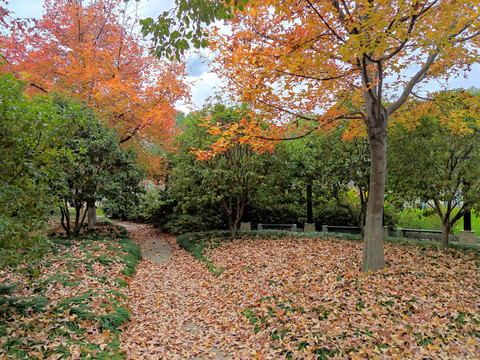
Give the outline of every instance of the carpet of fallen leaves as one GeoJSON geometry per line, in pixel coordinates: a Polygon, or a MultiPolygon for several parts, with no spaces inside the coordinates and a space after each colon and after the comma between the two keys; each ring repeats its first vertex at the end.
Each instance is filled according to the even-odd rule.
{"type": "Polygon", "coordinates": [[[120,359],[124,357],[118,347],[119,335],[118,326],[128,321],[127,299],[120,289],[127,286],[129,279],[125,274],[127,267],[133,268],[135,262],[124,246],[139,249],[125,237],[125,231],[107,224],[97,231],[93,240],[87,236],[80,240],[60,239],[52,244],[51,249],[43,258],[33,263],[24,263],[14,268],[4,268],[0,270],[0,359],[11,359],[120,359]],[[117,238],[122,232],[121,241],[117,238]]]}
{"type": "Polygon", "coordinates": [[[194,358],[273,359],[479,359],[480,350],[480,262],[472,256],[458,251],[391,243],[385,246],[387,268],[374,274],[360,273],[361,243],[351,241],[289,238],[273,240],[243,239],[223,243],[205,254],[216,267],[216,273],[208,271],[208,266],[177,246],[173,236],[163,235],[145,227],[136,236],[137,241],[146,243],[159,235],[169,243],[173,252],[173,258],[160,264],[147,260],[141,261],[128,293],[131,302],[132,320],[125,328],[121,347],[130,359],[190,359],[194,358]]]}

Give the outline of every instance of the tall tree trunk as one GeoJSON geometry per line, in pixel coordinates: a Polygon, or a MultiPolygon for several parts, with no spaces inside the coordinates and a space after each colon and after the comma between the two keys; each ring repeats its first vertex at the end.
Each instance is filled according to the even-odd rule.
{"type": "Polygon", "coordinates": [[[78,236],[87,214],[87,210],[83,211],[83,207],[77,211],[77,216],[78,222],[78,224],[76,220],[76,224],[74,232],[74,236],[78,236]],[[79,215],[80,213],[80,216],[78,216],[79,215]]]}
{"type": "Polygon", "coordinates": [[[235,220],[232,227],[230,229],[232,236],[235,235],[238,230],[241,221],[243,217],[245,208],[247,201],[248,191],[243,191],[241,195],[237,195],[237,199],[236,210],[235,220]]]}
{"type": "Polygon", "coordinates": [[[83,204],[82,202],[74,201],[73,205],[74,205],[75,212],[75,216],[74,231],[75,235],[78,233],[79,229],[81,226],[81,221],[84,217],[83,213],[83,204]]]}
{"type": "Polygon", "coordinates": [[[312,222],[313,224],[313,215],[312,196],[312,184],[307,184],[306,188],[306,192],[307,210],[307,223],[311,224],[312,222]]]}
{"type": "Polygon", "coordinates": [[[371,154],[371,167],[366,222],[364,230],[364,243],[362,265],[362,271],[366,272],[370,271],[374,272],[385,267],[383,243],[383,232],[382,223],[384,203],[386,168],[387,144],[387,135],[386,131],[387,119],[386,113],[382,111],[378,114],[367,106],[367,113],[378,115],[369,121],[368,132],[371,154]]]}
{"type": "Polygon", "coordinates": [[[229,225],[229,229],[232,236],[236,234],[235,222],[233,218],[233,212],[227,212],[228,221],[229,225]]]}
{"type": "Polygon", "coordinates": [[[228,203],[224,196],[220,201],[220,203],[222,207],[225,211],[227,215],[228,225],[229,225],[229,229],[232,235],[234,235],[236,231],[234,228],[233,210],[232,206],[232,202],[231,195],[230,195],[228,203]]]}
{"type": "Polygon", "coordinates": [[[91,202],[87,202],[87,211],[88,227],[91,228],[97,226],[97,220],[95,202],[93,201],[91,202]]]}
{"type": "Polygon", "coordinates": [[[444,248],[448,248],[449,244],[449,236],[451,228],[450,215],[449,213],[448,216],[446,215],[443,220],[442,223],[442,231],[441,246],[444,248]]]}

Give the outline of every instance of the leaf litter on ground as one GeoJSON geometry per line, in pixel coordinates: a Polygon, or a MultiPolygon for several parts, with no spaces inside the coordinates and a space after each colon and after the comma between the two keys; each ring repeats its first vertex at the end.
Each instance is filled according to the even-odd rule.
{"type": "Polygon", "coordinates": [[[23,263],[14,267],[5,267],[0,270],[0,286],[6,291],[0,291],[0,358],[13,359],[78,359],[82,358],[101,359],[120,359],[124,357],[119,348],[119,333],[118,326],[128,321],[127,299],[122,290],[130,280],[126,275],[131,272],[139,255],[138,248],[127,238],[124,229],[107,224],[101,226],[94,232],[84,234],[81,239],[58,238],[53,240],[51,250],[42,258],[33,263],[23,263]]]}
{"type": "Polygon", "coordinates": [[[385,247],[388,267],[374,274],[360,273],[361,243],[334,239],[300,239],[293,237],[273,240],[244,238],[230,241],[209,238],[205,253],[208,262],[201,262],[178,246],[174,237],[160,233],[148,226],[132,224],[128,230],[140,246],[162,239],[170,245],[173,257],[159,264],[147,259],[140,262],[132,280],[124,275],[133,272],[134,262],[125,250],[126,246],[110,238],[106,230],[99,239],[59,242],[41,262],[22,265],[15,269],[5,268],[0,271],[0,358],[75,359],[83,358],[102,359],[301,359],[456,359],[477,359],[480,352],[479,256],[459,251],[387,243],[385,247]],[[129,323],[127,308],[133,313],[129,323]]]}
{"type": "Polygon", "coordinates": [[[202,262],[178,247],[173,236],[162,234],[144,227],[137,241],[146,241],[160,235],[170,246],[174,257],[158,265],[149,259],[140,262],[137,273],[128,290],[133,317],[122,336],[122,348],[130,359],[180,359],[219,358],[213,348],[233,359],[354,359],[366,358],[391,359],[477,359],[480,352],[480,282],[478,261],[470,255],[458,251],[391,243],[385,245],[387,268],[374,274],[360,272],[361,243],[334,239],[300,239],[293,237],[274,240],[245,238],[221,243],[219,247],[207,249],[205,253],[208,263],[202,262]],[[222,271],[210,272],[211,264],[222,271]]]}

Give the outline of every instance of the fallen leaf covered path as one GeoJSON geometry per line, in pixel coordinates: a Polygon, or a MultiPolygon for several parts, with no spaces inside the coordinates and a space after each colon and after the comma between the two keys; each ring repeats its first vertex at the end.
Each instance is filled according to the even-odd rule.
{"type": "Polygon", "coordinates": [[[218,359],[245,359],[254,357],[253,349],[245,348],[246,338],[254,336],[253,331],[241,332],[250,327],[248,321],[241,313],[240,309],[223,289],[221,280],[206,269],[205,265],[177,246],[174,236],[161,233],[146,224],[120,223],[128,230],[131,237],[142,249],[158,255],[153,246],[158,245],[162,247],[160,240],[169,245],[171,253],[171,258],[166,257],[158,263],[151,259],[145,258],[138,263],[137,271],[127,292],[131,304],[132,320],[125,328],[121,346],[129,359],[201,359],[205,358],[218,359]]]}
{"type": "Polygon", "coordinates": [[[206,239],[205,244],[213,246],[204,252],[214,272],[208,271],[207,265],[179,248],[174,237],[160,233],[147,225],[123,224],[127,227],[133,239],[143,248],[158,256],[161,252],[155,245],[169,244],[172,256],[157,263],[149,259],[141,261],[127,292],[133,316],[131,322],[124,327],[122,349],[129,359],[319,359],[466,359],[477,359],[480,352],[480,257],[478,253],[386,242],[385,250],[388,267],[373,274],[360,272],[361,242],[319,237],[309,238],[274,236],[270,238],[247,234],[238,239],[206,239]]]}

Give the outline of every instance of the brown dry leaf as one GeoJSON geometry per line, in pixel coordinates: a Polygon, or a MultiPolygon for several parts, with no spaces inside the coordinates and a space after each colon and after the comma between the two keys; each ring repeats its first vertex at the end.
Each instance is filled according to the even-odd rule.
{"type": "Polygon", "coordinates": [[[480,350],[480,323],[478,299],[480,295],[479,267],[463,253],[395,244],[386,244],[388,268],[372,275],[359,272],[362,244],[348,241],[309,239],[250,240],[246,239],[232,241],[208,252],[209,258],[217,268],[225,268],[219,277],[208,271],[206,265],[179,248],[174,237],[159,233],[144,225],[138,227],[138,234],[132,224],[132,235],[139,244],[151,243],[157,236],[167,241],[173,252],[173,258],[161,264],[148,260],[140,262],[136,275],[128,291],[133,317],[123,336],[122,348],[130,359],[168,359],[207,358],[214,348],[237,359],[266,358],[316,359],[326,355],[333,358],[395,358],[476,359],[480,350]]]}

